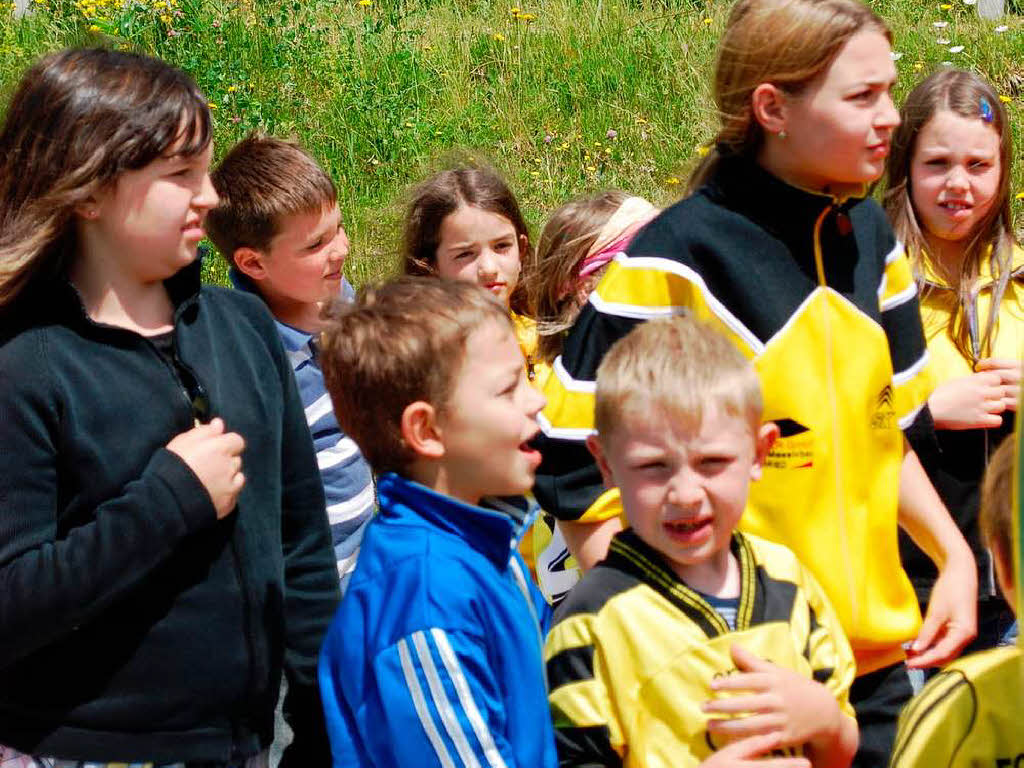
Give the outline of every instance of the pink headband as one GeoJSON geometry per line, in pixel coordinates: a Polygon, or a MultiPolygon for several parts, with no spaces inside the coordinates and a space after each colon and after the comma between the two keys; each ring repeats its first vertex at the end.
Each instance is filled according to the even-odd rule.
{"type": "Polygon", "coordinates": [[[579,278],[583,278],[601,269],[629,244],[636,232],[658,214],[659,210],[641,197],[631,197],[626,199],[604,225],[587,254],[581,262],[578,274],[579,278]]]}

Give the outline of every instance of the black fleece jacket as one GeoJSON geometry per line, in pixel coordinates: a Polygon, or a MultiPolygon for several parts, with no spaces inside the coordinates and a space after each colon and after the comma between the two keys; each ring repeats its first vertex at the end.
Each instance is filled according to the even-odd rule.
{"type": "Polygon", "coordinates": [[[238,760],[269,745],[282,666],[290,684],[285,710],[297,737],[284,765],[328,766],[329,754],[316,685],[317,652],[339,597],[319,472],[293,376],[270,315],[257,298],[200,284],[198,261],[164,283],[175,305],[175,351],[206,389],[214,415],[246,439],[242,468],[247,480],[233,513],[219,522],[205,488],[184,462],[163,446],[193,424],[192,409],[179,375],[148,339],[129,331],[92,322],[86,315],[76,291],[64,280],[37,285],[2,319],[0,345],[0,742],[29,754],[104,761],[238,760]]]}

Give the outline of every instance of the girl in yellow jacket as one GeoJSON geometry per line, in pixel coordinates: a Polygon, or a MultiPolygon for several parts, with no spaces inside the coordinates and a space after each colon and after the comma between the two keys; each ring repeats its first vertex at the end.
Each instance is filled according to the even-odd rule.
{"type": "MultiPolygon", "coordinates": [[[[896,232],[914,259],[923,323],[933,370],[939,385],[928,400],[936,431],[910,437],[932,481],[973,548],[979,569],[978,637],[968,651],[992,647],[1005,638],[1014,618],[997,592],[990,557],[980,540],[977,520],[979,485],[990,453],[1012,429],[1019,395],[1024,334],[1024,251],[1014,239],[1010,202],[1011,131],[1003,105],[990,85],[973,73],[947,68],[928,77],[913,90],[902,110],[902,123],[895,136],[889,161],[885,205],[896,232]]],[[[930,560],[908,540],[901,542],[904,563],[923,605],[936,575],[930,560]]]]}

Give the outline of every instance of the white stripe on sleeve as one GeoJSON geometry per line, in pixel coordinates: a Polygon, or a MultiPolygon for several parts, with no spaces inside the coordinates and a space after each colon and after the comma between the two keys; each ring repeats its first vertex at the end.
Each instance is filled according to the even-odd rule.
{"type": "Polygon", "coordinates": [[[445,632],[435,627],[431,632],[443,663],[455,686],[461,704],[484,751],[486,757],[491,768],[507,768],[490,732],[477,707],[468,684],[445,632]]]}
{"type": "Polygon", "coordinates": [[[916,297],[917,293],[917,284],[912,282],[907,288],[883,301],[880,304],[880,310],[884,312],[888,311],[909,301],[916,297]]]}
{"type": "Polygon", "coordinates": [[[312,426],[321,418],[332,411],[332,406],[331,400],[329,394],[324,394],[311,404],[305,408],[305,412],[307,424],[312,426]]]}
{"type": "Polygon", "coordinates": [[[318,452],[317,457],[318,466],[321,471],[339,464],[347,460],[358,453],[358,447],[352,439],[344,435],[335,445],[324,449],[318,452]]]}
{"type": "Polygon", "coordinates": [[[399,640],[397,645],[403,673],[418,716],[430,742],[434,748],[439,760],[444,768],[455,768],[449,753],[445,746],[428,710],[425,698],[414,668],[407,642],[404,638],[399,640]]]}
{"type": "Polygon", "coordinates": [[[373,506],[375,498],[375,489],[372,482],[356,495],[348,500],[327,506],[328,522],[333,525],[345,522],[358,516],[373,506]]]}
{"type": "Polygon", "coordinates": [[[447,696],[430,652],[426,637],[422,631],[414,632],[412,637],[419,659],[420,664],[424,671],[433,700],[448,734],[455,746],[463,763],[470,768],[481,768],[481,765],[463,730],[457,714],[447,696]]]}

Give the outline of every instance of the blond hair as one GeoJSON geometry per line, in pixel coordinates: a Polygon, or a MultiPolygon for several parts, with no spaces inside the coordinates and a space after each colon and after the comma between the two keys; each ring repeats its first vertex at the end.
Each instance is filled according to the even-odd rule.
{"type": "Polygon", "coordinates": [[[739,0],[732,8],[725,32],[719,44],[714,76],[713,93],[720,120],[720,128],[714,142],[715,146],[693,173],[688,186],[691,191],[703,184],[712,174],[723,155],[756,155],[763,143],[764,131],[753,114],[752,94],[760,84],[771,83],[789,94],[797,95],[827,70],[846,43],[857,33],[866,30],[876,30],[892,42],[891,32],[883,21],[859,0],[739,0]]]}
{"type": "MultiPolygon", "coordinates": [[[[608,190],[563,204],[551,214],[542,231],[534,260],[524,270],[529,312],[538,322],[538,357],[550,364],[561,352],[564,332],[570,328],[581,310],[583,302],[579,297],[581,289],[589,289],[596,285],[604,271],[604,267],[581,279],[578,275],[582,261],[591,253],[599,238],[606,234],[604,247],[626,232],[605,233],[604,229],[613,217],[632,196],[620,190],[608,190]]],[[[634,224],[634,217],[623,224],[634,224]]],[[[641,200],[653,212],[654,208],[641,200]]]]}
{"type": "Polygon", "coordinates": [[[1000,180],[993,204],[986,215],[968,236],[963,263],[953,285],[955,296],[950,302],[950,320],[947,333],[962,356],[972,362],[990,356],[1002,298],[1010,279],[1014,243],[1010,180],[1013,155],[1012,136],[1006,110],[993,87],[977,74],[961,70],[945,69],[931,75],[913,89],[901,110],[902,121],[893,138],[891,152],[887,164],[887,186],[884,196],[884,206],[898,238],[903,242],[914,263],[923,298],[935,289],[923,281],[923,262],[936,267],[929,252],[911,200],[910,170],[919,134],[937,112],[945,110],[964,118],[985,120],[999,135],[1000,180]],[[989,314],[975,349],[972,343],[971,323],[967,321],[965,308],[972,303],[971,293],[985,259],[994,281],[989,314]]]}
{"type": "Polygon", "coordinates": [[[362,289],[353,303],[336,302],[325,311],[327,325],[321,336],[320,360],[326,384],[341,429],[353,439],[376,472],[404,471],[415,457],[403,441],[401,430],[402,413],[409,404],[422,400],[444,413],[463,363],[468,336],[490,321],[513,329],[507,313],[483,288],[471,283],[420,277],[403,277],[383,285],[362,289]]]}
{"type": "Polygon", "coordinates": [[[1012,434],[1006,437],[991,457],[983,479],[979,517],[979,524],[985,544],[991,549],[995,557],[1009,568],[1008,576],[1013,577],[1014,552],[1013,537],[1014,514],[1013,503],[1013,484],[1016,455],[1016,436],[1012,434]]]}
{"type": "Polygon", "coordinates": [[[686,316],[675,316],[670,318],[654,319],[638,326],[611,347],[598,368],[596,389],[595,426],[601,439],[607,439],[629,415],[655,412],[686,423],[699,423],[708,407],[718,407],[731,416],[748,420],[756,434],[763,412],[761,388],[753,366],[730,341],[706,323],[686,316]]]}

